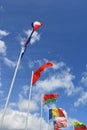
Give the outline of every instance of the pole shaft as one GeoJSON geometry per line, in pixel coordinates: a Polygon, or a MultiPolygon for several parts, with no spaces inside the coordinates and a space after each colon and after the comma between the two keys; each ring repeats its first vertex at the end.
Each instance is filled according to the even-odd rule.
{"type": "Polygon", "coordinates": [[[41,95],[41,112],[40,123],[40,130],[42,129],[42,115],[43,117],[42,109],[42,105],[43,95],[41,95]]]}
{"type": "Polygon", "coordinates": [[[48,109],[48,130],[49,130],[49,107],[48,109]]]}
{"type": "Polygon", "coordinates": [[[3,122],[4,118],[8,105],[10,97],[13,87],[16,76],[19,66],[21,58],[22,52],[22,48],[21,50],[17,64],[15,70],[12,81],[11,83],[9,92],[7,98],[4,108],[0,122],[0,129],[1,129],[3,122]]]}
{"type": "Polygon", "coordinates": [[[25,126],[25,130],[27,130],[28,126],[28,122],[29,114],[30,102],[31,98],[32,86],[33,73],[33,70],[32,73],[30,86],[29,98],[28,103],[28,109],[26,119],[26,120],[25,124],[26,122],[25,126]]]}

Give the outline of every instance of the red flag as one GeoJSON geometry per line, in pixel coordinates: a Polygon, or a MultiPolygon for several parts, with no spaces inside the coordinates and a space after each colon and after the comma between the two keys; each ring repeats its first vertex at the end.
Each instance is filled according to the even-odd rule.
{"type": "Polygon", "coordinates": [[[40,23],[42,22],[34,21],[36,22],[32,23],[33,29],[35,31],[44,24],[40,23]]]}
{"type": "Polygon", "coordinates": [[[42,70],[43,72],[45,68],[46,69],[48,67],[53,66],[53,63],[52,63],[48,61],[47,63],[43,65],[38,69],[34,72],[33,77],[32,84],[35,84],[36,82],[40,77],[42,70]]]}

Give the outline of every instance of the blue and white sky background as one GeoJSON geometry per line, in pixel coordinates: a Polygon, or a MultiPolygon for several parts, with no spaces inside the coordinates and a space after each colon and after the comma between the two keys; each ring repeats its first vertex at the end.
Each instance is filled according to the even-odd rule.
{"type": "MultiPolygon", "coordinates": [[[[67,114],[68,126],[65,130],[73,130],[73,121],[77,120],[82,122],[87,125],[87,53],[87,0],[43,0],[45,1],[37,0],[38,1],[32,0],[0,0],[0,118],[4,107],[12,79],[20,52],[25,40],[26,40],[30,33],[32,28],[31,23],[35,21],[39,21],[43,23],[43,25],[38,31],[34,33],[31,42],[28,46],[26,51],[22,59],[16,78],[11,95],[8,107],[5,116],[2,130],[24,130],[28,101],[29,88],[30,84],[32,70],[34,71],[40,66],[44,64],[48,60],[54,63],[54,66],[46,69],[42,74],[41,77],[36,84],[32,87],[32,93],[30,105],[30,113],[28,125],[29,130],[40,130],[40,109],[41,95],[45,93],[58,93],[59,97],[57,98],[57,102],[49,105],[44,105],[43,109],[42,130],[48,130],[47,122],[48,124],[48,108],[56,107],[60,107],[64,109],[67,114]]],[[[53,123],[51,119],[49,129],[53,130],[53,123]]]]}

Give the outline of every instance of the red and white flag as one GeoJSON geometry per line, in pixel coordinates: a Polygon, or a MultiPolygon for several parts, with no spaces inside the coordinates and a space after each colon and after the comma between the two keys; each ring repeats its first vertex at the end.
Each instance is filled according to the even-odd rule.
{"type": "Polygon", "coordinates": [[[54,123],[54,130],[56,130],[56,128],[63,128],[67,127],[67,119],[65,118],[59,118],[55,120],[54,123]]]}
{"type": "Polygon", "coordinates": [[[33,29],[35,31],[44,24],[41,23],[41,22],[36,21],[32,23],[33,29]]]}

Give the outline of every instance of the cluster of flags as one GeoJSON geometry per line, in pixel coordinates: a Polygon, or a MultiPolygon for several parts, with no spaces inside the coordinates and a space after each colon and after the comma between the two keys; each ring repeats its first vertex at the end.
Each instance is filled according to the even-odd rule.
{"type": "MultiPolygon", "coordinates": [[[[15,79],[17,72],[21,59],[23,56],[27,47],[27,46],[29,43],[34,32],[35,31],[44,24],[40,23],[42,22],[34,21],[36,22],[32,23],[32,26],[33,28],[31,33],[27,40],[25,42],[21,50],[21,51],[16,67],[14,75],[12,81],[8,95],[4,109],[4,111],[3,111],[0,123],[0,129],[2,126],[4,117],[8,104],[11,93],[15,79]]],[[[51,120],[53,117],[54,121],[53,119],[54,130],[61,130],[59,129],[67,127],[67,116],[66,118],[65,110],[62,108],[52,108],[50,109],[49,110],[49,116],[48,120],[51,120]]],[[[33,74],[31,82],[31,86],[35,84],[40,77],[42,72],[47,68],[50,67],[54,66],[53,65],[53,63],[49,61],[47,62],[43,65],[38,68],[33,74]]],[[[44,94],[43,97],[42,101],[43,103],[41,104],[46,105],[50,103],[58,101],[57,100],[57,98],[59,95],[55,93],[51,93],[53,94],[44,94]]],[[[74,124],[74,130],[87,130],[87,126],[82,123],[83,122],[75,121],[74,124]]],[[[27,127],[28,119],[27,117],[26,124],[26,129],[24,130],[27,130],[27,127]]],[[[29,113],[29,110],[28,111],[29,113]]]]}
{"type": "MultiPolygon", "coordinates": [[[[63,128],[67,127],[67,119],[63,109],[61,108],[51,108],[53,109],[49,109],[49,120],[53,118],[54,118],[54,123],[53,121],[54,129],[54,130],[58,130],[59,128],[63,128]]],[[[32,80],[32,85],[34,85],[40,77],[42,72],[47,68],[53,66],[53,63],[49,61],[48,62],[41,66],[34,72],[32,80]]],[[[57,97],[60,96],[56,93],[51,93],[53,94],[44,94],[42,98],[42,104],[45,105],[50,104],[48,103],[56,102],[57,101],[57,97]]]]}
{"type": "MultiPolygon", "coordinates": [[[[65,110],[62,108],[53,108],[49,109],[49,119],[50,121],[53,117],[54,121],[53,119],[54,130],[60,130],[60,128],[64,128],[67,127],[67,119],[65,114],[65,110]]],[[[43,103],[44,105],[47,104],[54,102],[58,101],[57,100],[57,96],[58,98],[59,94],[53,93],[51,94],[44,94],[43,97],[43,103]]]]}
{"type": "MultiPolygon", "coordinates": [[[[67,118],[65,112],[66,111],[62,108],[52,108],[50,109],[49,110],[49,119],[47,120],[51,120],[53,117],[54,121],[53,119],[54,130],[61,130],[61,128],[63,128],[67,127],[67,118]]],[[[34,85],[40,77],[42,72],[47,68],[50,67],[54,66],[53,65],[53,63],[49,61],[48,62],[38,68],[33,74],[33,75],[32,79],[31,84],[34,85]]],[[[44,24],[41,23],[41,22],[36,21],[32,23],[32,27],[33,27],[32,31],[30,35],[24,44],[23,48],[22,46],[22,50],[21,53],[22,51],[20,58],[21,56],[20,60],[24,54],[28,44],[29,44],[29,43],[34,32],[35,31],[44,24]]],[[[42,101],[43,103],[41,104],[46,105],[50,103],[58,101],[57,100],[57,98],[59,95],[55,93],[51,93],[53,94],[44,94],[43,97],[42,101]]],[[[74,130],[87,130],[87,126],[82,123],[83,122],[75,121],[74,124],[74,130]]],[[[27,126],[26,129],[27,130],[27,126]]]]}
{"type": "MultiPolygon", "coordinates": [[[[65,112],[65,110],[61,108],[51,108],[53,109],[49,109],[49,119],[50,121],[53,117],[53,122],[54,130],[61,130],[61,128],[66,128],[68,125],[67,121],[68,123],[67,118],[65,112]]],[[[44,106],[45,105],[46,105],[50,103],[58,101],[57,100],[57,96],[58,98],[59,94],[53,93],[51,94],[44,94],[43,96],[43,100],[42,98],[43,102],[42,100],[44,106]]],[[[75,121],[73,122],[74,130],[87,130],[87,126],[82,123],[83,122],[77,121],[75,121]]]]}

